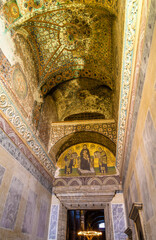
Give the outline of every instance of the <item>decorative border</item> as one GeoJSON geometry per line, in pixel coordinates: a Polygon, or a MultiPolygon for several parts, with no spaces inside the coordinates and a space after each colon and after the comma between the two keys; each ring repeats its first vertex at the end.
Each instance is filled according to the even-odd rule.
{"type": "Polygon", "coordinates": [[[40,143],[38,139],[36,139],[35,135],[21,115],[17,109],[13,104],[13,102],[8,95],[6,91],[6,90],[3,89],[2,84],[0,86],[0,109],[4,114],[6,117],[15,128],[20,136],[24,139],[35,155],[40,163],[46,170],[51,177],[53,177],[55,172],[56,168],[54,164],[40,143]]]}
{"type": "Polygon", "coordinates": [[[138,6],[138,0],[127,0],[126,5],[126,10],[127,8],[125,19],[125,27],[124,46],[123,55],[122,59],[123,59],[122,71],[121,88],[120,99],[119,114],[118,127],[117,148],[117,167],[120,171],[120,169],[122,163],[122,159],[124,147],[124,143],[126,130],[126,124],[127,116],[128,102],[130,91],[130,84],[132,68],[132,64],[134,48],[135,43],[136,31],[137,20],[138,6]]]}
{"type": "Polygon", "coordinates": [[[128,122],[127,132],[128,134],[126,139],[125,150],[126,155],[124,156],[125,162],[124,160],[123,179],[123,185],[125,184],[126,174],[128,168],[133,138],[134,137],[135,129],[137,121],[138,112],[141,100],[142,93],[145,79],[150,50],[154,28],[156,16],[155,7],[154,9],[155,1],[156,0],[152,0],[148,2],[148,5],[144,6],[146,13],[145,12],[141,23],[140,40],[139,44],[140,50],[138,47],[139,55],[138,53],[139,56],[137,60],[136,65],[140,67],[139,70],[136,68],[135,78],[134,78],[136,82],[133,86],[131,99],[130,112],[128,122]]]}
{"type": "Polygon", "coordinates": [[[117,6],[118,0],[111,0],[113,1],[107,0],[95,0],[97,1],[91,0],[81,0],[79,1],[75,0],[65,1],[67,0],[55,1],[48,0],[43,2],[43,4],[36,7],[34,3],[33,4],[30,11],[26,9],[23,9],[23,6],[18,3],[21,1],[15,1],[14,5],[19,13],[17,16],[12,16],[11,19],[8,19],[8,14],[13,15],[12,14],[12,12],[10,10],[12,8],[11,3],[11,1],[9,1],[2,6],[0,6],[0,10],[7,8],[8,9],[4,14],[7,21],[8,26],[8,30],[9,30],[22,23],[26,21],[36,15],[40,14],[53,10],[63,7],[70,7],[74,5],[77,6],[84,4],[84,5],[89,6],[100,8],[102,7],[104,8],[112,14],[116,16],[117,16],[118,8],[117,6]],[[10,5],[11,8],[9,10],[8,5],[10,5]],[[9,13],[7,12],[8,11],[9,11],[9,13]]]}
{"type": "Polygon", "coordinates": [[[72,187],[80,186],[89,185],[87,186],[98,185],[102,186],[105,185],[118,185],[120,184],[120,180],[119,175],[115,175],[117,176],[112,176],[94,177],[80,177],[74,178],[70,177],[66,178],[56,178],[53,185],[55,187],[69,187],[74,186],[72,187]]]}
{"type": "Polygon", "coordinates": [[[48,173],[46,171],[41,165],[28,148],[25,144],[14,131],[8,123],[3,117],[0,113],[0,127],[7,136],[18,148],[32,163],[46,179],[51,182],[52,180],[52,179],[48,173]]]}
{"type": "MultiPolygon", "coordinates": [[[[4,133],[2,129],[0,129],[0,145],[4,148],[5,148],[7,152],[8,152],[13,156],[15,160],[21,164],[36,180],[40,182],[40,184],[46,188],[51,194],[52,191],[52,180],[51,182],[49,178],[48,181],[37,168],[37,167],[33,165],[31,161],[25,156],[20,148],[16,146],[8,136],[4,133]]],[[[14,137],[16,141],[17,141],[16,137],[11,131],[10,135],[13,139],[14,137]]],[[[25,148],[24,147],[21,143],[21,148],[25,148]]]]}
{"type": "Polygon", "coordinates": [[[54,146],[54,144],[62,138],[72,133],[80,132],[81,131],[92,131],[97,132],[107,137],[116,144],[116,137],[117,135],[116,124],[114,120],[110,120],[106,121],[107,120],[101,121],[102,120],[94,122],[92,121],[86,123],[85,125],[83,121],[81,122],[83,123],[72,123],[74,124],[64,122],[64,123],[51,124],[51,128],[49,145],[49,149],[54,146]]]}

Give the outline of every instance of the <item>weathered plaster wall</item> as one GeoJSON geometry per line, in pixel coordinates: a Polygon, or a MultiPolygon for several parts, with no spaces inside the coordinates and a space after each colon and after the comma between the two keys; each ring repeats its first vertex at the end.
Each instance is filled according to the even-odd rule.
{"type": "MultiPolygon", "coordinates": [[[[6,151],[6,149],[0,145],[0,210],[0,240],[10,239],[14,240],[23,239],[36,239],[34,240],[43,239],[47,239],[48,229],[48,225],[50,209],[51,198],[51,194],[30,172],[31,172],[32,167],[28,160],[26,165],[30,170],[26,170],[26,166],[24,168],[19,161],[15,159],[22,155],[17,151],[10,142],[5,140],[6,148],[9,147],[10,151],[6,151]]],[[[24,156],[20,158],[25,162],[24,156]]],[[[34,173],[39,174],[36,169],[34,173]]],[[[1,136],[1,144],[2,142],[2,134],[1,136]]]]}
{"type": "MultiPolygon", "coordinates": [[[[125,161],[124,184],[124,192],[126,208],[128,215],[131,208],[133,202],[143,202],[142,218],[144,223],[144,228],[147,240],[149,239],[154,240],[156,237],[156,227],[155,229],[156,221],[156,161],[155,163],[156,155],[156,113],[155,109],[156,105],[156,41],[156,26],[152,25],[152,23],[155,23],[155,16],[156,16],[154,11],[155,7],[154,0],[151,3],[151,12],[153,8],[153,14],[148,16],[150,16],[148,26],[148,35],[145,39],[145,49],[143,55],[141,68],[140,75],[140,79],[136,99],[135,108],[135,112],[137,106],[137,119],[134,115],[133,124],[136,118],[135,128],[133,135],[133,141],[131,143],[131,151],[126,160],[125,161]]],[[[133,236],[135,240],[135,233],[134,226],[131,220],[128,219],[128,225],[133,229],[133,236]]]]}

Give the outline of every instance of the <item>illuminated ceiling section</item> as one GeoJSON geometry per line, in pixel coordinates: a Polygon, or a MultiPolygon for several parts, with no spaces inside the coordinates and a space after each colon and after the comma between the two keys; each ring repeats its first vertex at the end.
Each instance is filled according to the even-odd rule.
{"type": "MultiPolygon", "coordinates": [[[[121,19],[117,22],[117,0],[112,1],[108,0],[102,1],[62,1],[58,2],[33,0],[26,0],[18,1],[12,0],[3,5],[3,14],[6,20],[6,32],[11,32],[13,41],[23,39],[23,46],[27,44],[31,48],[37,79],[37,84],[32,91],[32,105],[31,120],[36,118],[36,122],[35,129],[42,142],[42,137],[45,133],[46,144],[43,140],[44,145],[51,155],[52,155],[56,147],[57,142],[62,141],[61,137],[62,132],[57,132],[60,128],[58,121],[67,123],[71,121],[80,120],[89,120],[94,119],[97,123],[99,134],[103,134],[111,141],[116,144],[116,131],[114,128],[108,127],[108,133],[105,129],[104,125],[110,125],[109,121],[112,119],[116,129],[117,122],[113,120],[114,112],[119,110],[114,107],[114,103],[118,98],[119,95],[116,90],[116,84],[120,84],[120,77],[115,76],[114,70],[116,66],[114,59],[114,48],[119,46],[119,52],[122,48],[122,44],[114,44],[114,22],[116,21],[116,32],[121,19]],[[57,126],[57,130],[51,125],[55,122],[57,126]],[[57,137],[57,141],[53,140],[52,137],[57,137]],[[51,108],[50,112],[45,111],[51,108]],[[36,93],[33,92],[36,87],[36,93]],[[52,104],[55,105],[52,109],[52,104]]],[[[123,86],[121,90],[121,98],[120,110],[124,104],[125,112],[129,91],[129,81],[125,87],[124,77],[127,76],[130,82],[131,69],[131,65],[126,63],[125,67],[123,64],[123,86]],[[124,94],[126,90],[126,97],[124,94]]],[[[125,127],[126,115],[120,111],[119,132],[118,137],[119,151],[124,141],[124,131],[120,131],[125,127]]],[[[26,91],[20,92],[16,92],[20,100],[29,94],[29,79],[25,78],[24,68],[22,68],[23,75],[21,74],[26,91]]],[[[124,53],[128,54],[127,61],[132,61],[134,42],[132,39],[129,45],[125,43],[124,53]]],[[[126,17],[132,15],[133,10],[137,5],[137,1],[133,1],[132,6],[126,9],[126,17]]],[[[131,31],[131,24],[129,21],[125,35],[125,39],[133,34],[133,38],[135,37],[135,31],[131,31]]],[[[85,122],[80,122],[82,131],[90,134],[89,130],[91,126],[91,122],[84,127],[85,122]]],[[[64,126],[64,136],[69,135],[69,127],[64,126]]],[[[137,11],[133,14],[134,26],[136,22],[137,11]]],[[[14,78],[18,78],[19,69],[15,71],[14,78]]],[[[106,138],[102,144],[106,147],[106,138]]],[[[100,143],[98,138],[96,144],[100,143]]],[[[32,81],[35,79],[30,77],[32,81]]],[[[75,131],[72,130],[71,135],[75,131]]],[[[61,150],[61,143],[59,147],[61,150]]]]}

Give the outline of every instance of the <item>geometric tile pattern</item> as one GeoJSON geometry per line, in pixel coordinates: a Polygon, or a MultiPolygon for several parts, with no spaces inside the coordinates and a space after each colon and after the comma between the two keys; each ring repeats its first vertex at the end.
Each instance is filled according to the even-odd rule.
{"type": "Polygon", "coordinates": [[[126,229],[125,219],[124,206],[123,204],[112,204],[112,210],[113,220],[114,236],[114,240],[125,240],[127,239],[127,235],[124,232],[126,229]]]}
{"type": "Polygon", "coordinates": [[[130,84],[131,76],[132,64],[133,54],[135,43],[135,38],[137,19],[139,1],[137,0],[128,0],[125,7],[126,11],[125,22],[125,30],[124,43],[123,50],[124,48],[123,55],[123,60],[124,58],[122,69],[121,68],[122,74],[121,86],[120,101],[119,112],[118,129],[117,150],[117,166],[119,170],[120,170],[122,163],[122,159],[125,136],[126,128],[126,123],[128,106],[128,102],[130,91],[130,84]]]}
{"type": "Polygon", "coordinates": [[[62,138],[72,133],[84,131],[88,131],[97,132],[107,137],[112,141],[115,143],[116,143],[116,124],[114,120],[110,121],[102,121],[94,123],[89,122],[85,124],[84,123],[80,124],[81,123],[70,124],[66,124],[66,122],[65,121],[63,125],[59,124],[51,124],[51,131],[50,135],[49,148],[50,148],[58,141],[62,138]]]}
{"type": "Polygon", "coordinates": [[[49,238],[47,239],[52,240],[57,240],[57,231],[58,225],[59,209],[59,205],[52,205],[51,212],[50,224],[49,231],[49,238]]]}

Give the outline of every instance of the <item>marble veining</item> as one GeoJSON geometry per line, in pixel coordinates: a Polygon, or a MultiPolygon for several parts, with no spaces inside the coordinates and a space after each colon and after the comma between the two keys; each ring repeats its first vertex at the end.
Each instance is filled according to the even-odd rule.
{"type": "Polygon", "coordinates": [[[5,172],[5,168],[0,165],[0,185],[1,185],[3,177],[5,172]]]}
{"type": "Polygon", "coordinates": [[[125,233],[124,232],[126,228],[125,220],[124,205],[122,204],[112,204],[112,211],[113,219],[114,235],[114,240],[126,240],[127,238],[125,233]]]}
{"type": "Polygon", "coordinates": [[[15,226],[17,216],[18,212],[19,206],[21,199],[23,188],[23,184],[18,178],[14,177],[13,177],[8,194],[4,209],[2,217],[0,226],[4,228],[10,229],[13,230],[15,226]]]}
{"type": "Polygon", "coordinates": [[[24,233],[28,233],[28,234],[32,233],[33,222],[36,205],[36,202],[37,194],[35,194],[31,189],[29,192],[26,208],[24,218],[22,229],[23,234],[24,233]]]}

